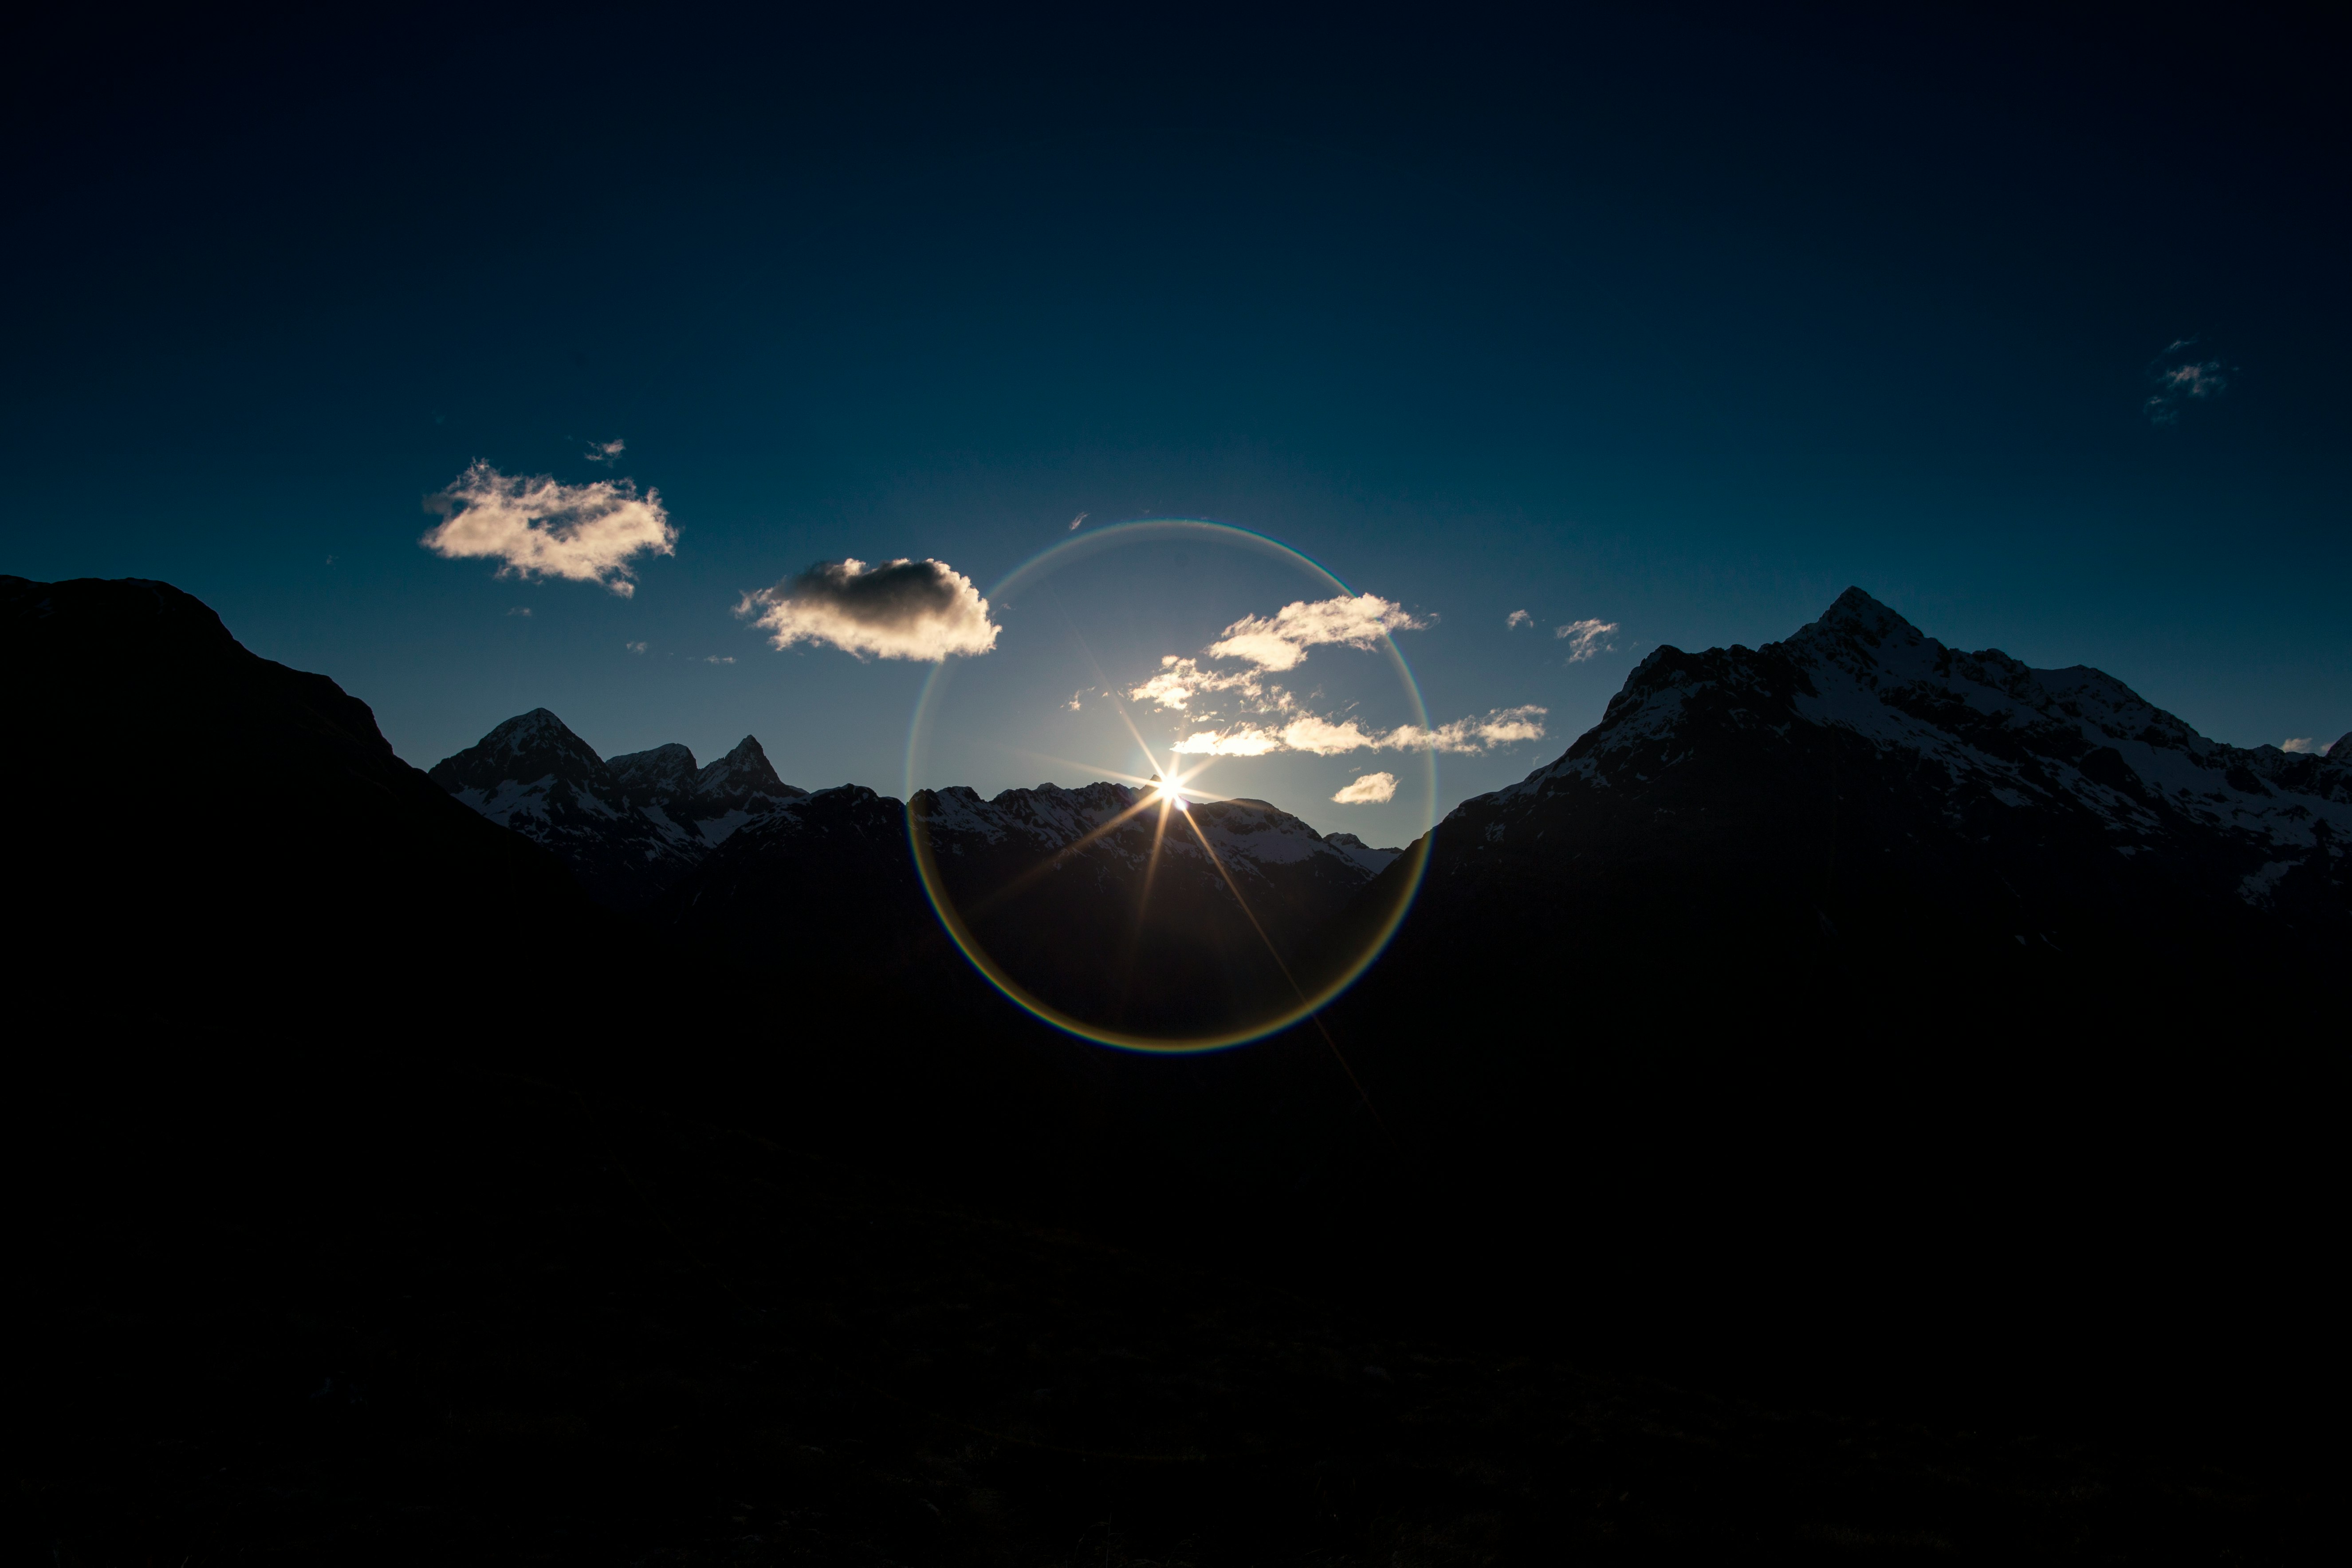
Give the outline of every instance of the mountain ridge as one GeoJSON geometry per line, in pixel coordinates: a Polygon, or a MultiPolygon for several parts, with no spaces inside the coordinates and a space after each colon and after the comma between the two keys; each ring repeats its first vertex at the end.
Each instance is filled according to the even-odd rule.
{"type": "Polygon", "coordinates": [[[543,706],[503,721],[478,743],[436,763],[427,775],[470,809],[556,852],[599,900],[625,910],[648,904],[745,824],[808,792],[781,781],[756,739],[749,735],[723,758],[698,767],[690,750],[676,742],[605,760],[543,706]]]}

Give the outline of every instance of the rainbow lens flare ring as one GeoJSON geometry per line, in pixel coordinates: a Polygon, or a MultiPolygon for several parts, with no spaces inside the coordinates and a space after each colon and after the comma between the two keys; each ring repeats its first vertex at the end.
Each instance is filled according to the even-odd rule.
{"type": "MultiPolygon", "coordinates": [[[[1224,1049],[1271,1036],[1309,1018],[1350,986],[1387,946],[1417,893],[1437,798],[1436,755],[1427,748],[1285,748],[1273,721],[1312,716],[1317,700],[1378,734],[1429,728],[1420,689],[1390,629],[1287,654],[1208,657],[1212,638],[1292,605],[1360,597],[1339,575],[1280,541],[1225,522],[1158,518],[1080,532],[1023,563],[987,591],[1004,629],[997,653],[940,662],[926,680],[908,736],[905,781],[909,843],[924,890],[948,937],[993,988],[1036,1018],[1110,1048],[1175,1055],[1224,1049]],[[1306,934],[1280,923],[1285,909],[1252,907],[1257,868],[1215,847],[1219,833],[1251,832],[1287,813],[1347,827],[1349,807],[1331,805],[1331,780],[1350,770],[1381,770],[1382,820],[1405,853],[1306,934]],[[1076,783],[1100,819],[1086,837],[1023,874],[988,882],[951,829],[971,796],[942,794],[977,770],[1010,788],[1076,783]],[[1110,932],[1108,919],[1053,921],[1054,873],[1086,853],[1144,854],[1128,933],[1110,932]],[[1074,676],[1066,754],[988,744],[985,716],[1034,711],[1055,668],[1074,676]],[[1155,674],[1202,670],[1212,700],[1144,697],[1155,674]],[[1034,957],[1057,942],[1097,944],[1104,956],[1057,975],[1034,957]],[[1237,752],[1201,729],[1220,702],[1237,752]],[[1259,721],[1242,722],[1234,705],[1255,704],[1259,721]],[[1237,778],[1264,793],[1219,790],[1237,778]]],[[[1308,843],[1316,871],[1332,853],[1308,843]]],[[[1305,825],[1283,828],[1295,853],[1305,825]]]]}

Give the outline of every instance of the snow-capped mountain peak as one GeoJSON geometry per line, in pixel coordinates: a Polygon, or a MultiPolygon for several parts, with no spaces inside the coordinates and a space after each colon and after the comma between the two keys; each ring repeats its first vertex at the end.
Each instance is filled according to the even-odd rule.
{"type": "MultiPolygon", "coordinates": [[[[2332,755],[2237,748],[2210,739],[2105,672],[2084,666],[2038,670],[1994,648],[1969,653],[1949,648],[1858,588],[1849,589],[1820,617],[1782,642],[1690,653],[1661,646],[1640,662],[1595,728],[1519,784],[1459,808],[1500,838],[1513,832],[1512,819],[1535,802],[1575,791],[1652,793],[1682,768],[1744,753],[1777,767],[1810,733],[1858,740],[1932,801],[1939,829],[1961,843],[1989,842],[2046,818],[2076,824],[2120,857],[2204,845],[2248,903],[2268,904],[2293,873],[2332,884],[2344,879],[2346,846],[2352,841],[2352,771],[2332,755]]],[[[1825,772],[1816,788],[1837,787],[1825,772]]]]}
{"type": "Polygon", "coordinates": [[[537,709],[499,724],[477,745],[443,761],[428,775],[473,809],[554,849],[599,896],[618,905],[642,904],[677,879],[739,828],[806,794],[778,780],[757,741],[750,737],[709,767],[699,767],[688,746],[671,743],[604,760],[549,710],[537,709]]]}

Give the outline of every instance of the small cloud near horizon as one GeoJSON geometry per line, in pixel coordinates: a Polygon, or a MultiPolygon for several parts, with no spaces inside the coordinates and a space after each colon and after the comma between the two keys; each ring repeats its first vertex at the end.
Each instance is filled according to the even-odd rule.
{"type": "Polygon", "coordinates": [[[1614,645],[1602,643],[1601,639],[1618,631],[1621,624],[1594,618],[1576,621],[1555,627],[1555,638],[1570,640],[1570,649],[1567,662],[1572,664],[1588,660],[1605,651],[1613,651],[1614,645]]]}
{"type": "Polygon", "coordinates": [[[969,578],[939,560],[896,559],[875,567],[851,558],[821,563],[773,586],[745,595],[734,611],[769,632],[772,646],[780,650],[801,642],[828,644],[857,657],[938,662],[954,655],[977,656],[992,651],[1002,627],[989,621],[990,606],[969,578]]]}
{"type": "Polygon", "coordinates": [[[508,477],[478,458],[456,480],[427,500],[427,507],[441,513],[444,521],[420,539],[421,545],[447,559],[485,558],[501,562],[497,575],[529,580],[541,576],[599,584],[621,597],[632,597],[636,588],[631,559],[642,553],[675,555],[677,534],[655,489],[639,494],[632,480],[600,480],[576,486],[561,484],[551,476],[508,477]]]}
{"type": "Polygon", "coordinates": [[[1394,797],[1397,785],[1396,776],[1384,771],[1363,774],[1339,789],[1331,798],[1334,803],[1346,805],[1387,803],[1394,797]]]}
{"type": "Polygon", "coordinates": [[[2327,747],[2315,748],[2314,738],[2310,737],[2287,738],[2280,743],[2280,749],[2289,753],[2311,753],[2326,754],[2327,747]]]}
{"type": "Polygon", "coordinates": [[[1519,609],[1512,612],[1507,616],[1506,623],[1507,629],[1515,629],[1523,626],[1531,626],[1534,618],[1528,610],[1519,609]]]}

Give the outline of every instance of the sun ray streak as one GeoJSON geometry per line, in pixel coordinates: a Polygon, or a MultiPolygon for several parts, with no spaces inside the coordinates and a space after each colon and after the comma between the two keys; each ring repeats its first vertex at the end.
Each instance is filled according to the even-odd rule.
{"type": "Polygon", "coordinates": [[[967,918],[976,918],[1024,891],[1067,859],[1152,806],[1156,798],[1149,795],[1100,825],[986,897],[973,902],[967,910],[967,918]]]}
{"type": "Polygon", "coordinates": [[[1168,817],[1176,808],[1175,797],[1164,795],[1160,799],[1151,846],[1136,909],[1135,917],[1122,957],[1118,989],[1118,1016],[1123,1016],[1130,992],[1153,888],[1166,835],[1168,817]]]}
{"type": "Polygon", "coordinates": [[[1184,819],[1236,899],[1237,903],[1272,957],[1286,981],[1304,1003],[1306,998],[1281,953],[1272,942],[1248,903],[1236,880],[1199,825],[1187,813],[1184,819]]]}

